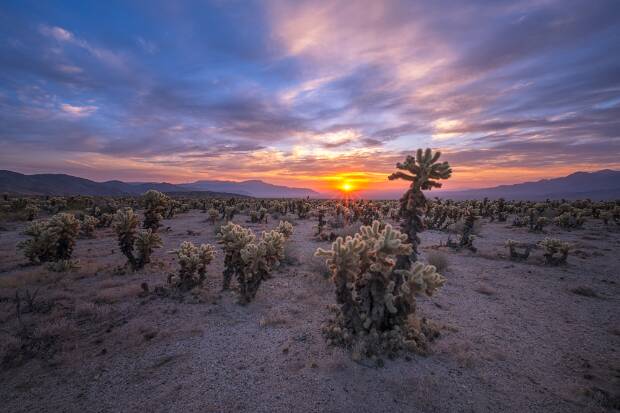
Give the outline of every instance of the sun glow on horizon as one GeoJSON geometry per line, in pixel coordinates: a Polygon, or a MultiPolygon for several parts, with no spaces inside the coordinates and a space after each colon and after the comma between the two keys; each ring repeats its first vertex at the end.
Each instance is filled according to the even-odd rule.
{"type": "Polygon", "coordinates": [[[346,181],[340,186],[340,189],[344,192],[350,192],[354,190],[354,188],[352,184],[350,182],[346,181]]]}

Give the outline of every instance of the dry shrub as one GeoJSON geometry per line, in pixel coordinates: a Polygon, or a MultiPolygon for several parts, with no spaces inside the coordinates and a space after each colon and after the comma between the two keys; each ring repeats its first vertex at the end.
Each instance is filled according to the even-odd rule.
{"type": "Polygon", "coordinates": [[[426,255],[426,260],[429,265],[435,266],[438,272],[442,273],[449,268],[449,262],[448,257],[445,253],[438,251],[429,251],[426,255]]]}

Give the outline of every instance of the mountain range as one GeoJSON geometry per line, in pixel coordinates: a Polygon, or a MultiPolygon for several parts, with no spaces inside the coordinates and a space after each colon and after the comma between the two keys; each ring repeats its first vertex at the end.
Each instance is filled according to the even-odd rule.
{"type": "Polygon", "coordinates": [[[502,185],[490,188],[475,189],[458,191],[433,191],[432,195],[440,197],[458,200],[469,199],[481,199],[486,197],[490,199],[526,200],[563,199],[571,200],[578,199],[607,200],[620,198],[620,171],[606,169],[594,172],[576,172],[567,176],[563,177],[509,185],[502,185]]]}
{"type": "Polygon", "coordinates": [[[208,196],[245,196],[267,198],[277,197],[282,198],[319,197],[320,194],[310,189],[273,185],[257,180],[252,180],[239,182],[229,181],[200,181],[184,184],[177,184],[149,182],[124,182],[116,180],[103,182],[98,182],[87,179],[64,174],[41,174],[27,175],[6,170],[0,170],[0,193],[7,193],[29,195],[75,195],[108,196],[137,195],[152,189],[168,193],[194,192],[198,191],[208,196]]]}
{"type": "MultiPolygon", "coordinates": [[[[245,196],[264,198],[324,198],[328,196],[309,189],[275,185],[258,180],[234,181],[205,180],[182,184],[147,182],[131,182],[113,181],[99,182],[64,174],[42,174],[26,175],[12,171],[0,170],[0,193],[8,193],[30,195],[77,195],[106,196],[139,195],[150,189],[171,193],[199,192],[203,195],[216,197],[245,196]]],[[[589,198],[595,200],[620,199],[620,172],[608,169],[595,172],[576,172],[565,177],[486,188],[455,191],[431,191],[426,196],[459,200],[466,199],[481,199],[485,197],[492,199],[503,198],[510,200],[579,199],[589,198]]],[[[385,193],[359,194],[363,197],[390,199],[399,197],[401,192],[385,193]]]]}

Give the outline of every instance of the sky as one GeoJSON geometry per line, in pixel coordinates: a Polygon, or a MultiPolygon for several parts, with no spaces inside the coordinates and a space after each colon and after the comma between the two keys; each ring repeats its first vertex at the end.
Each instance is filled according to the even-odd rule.
{"type": "Polygon", "coordinates": [[[521,1],[392,1],[366,0],[332,1],[17,1],[0,2],[0,168],[25,173],[65,173],[97,180],[190,182],[201,179],[256,180],[326,191],[348,184],[356,190],[385,191],[407,185],[385,180],[398,162],[421,146],[440,150],[455,172],[443,188],[458,189],[484,187],[566,175],[578,170],[620,169],[620,1],[527,0],[521,1]]]}

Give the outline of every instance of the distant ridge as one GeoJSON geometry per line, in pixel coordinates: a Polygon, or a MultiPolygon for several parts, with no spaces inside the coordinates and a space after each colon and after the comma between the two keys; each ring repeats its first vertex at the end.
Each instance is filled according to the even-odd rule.
{"type": "MultiPolygon", "coordinates": [[[[65,174],[41,174],[27,175],[6,170],[0,170],[0,193],[28,195],[55,195],[62,196],[73,195],[106,196],[140,195],[150,189],[171,193],[179,192],[188,192],[188,189],[169,183],[129,183],[117,181],[98,182],[65,174]]],[[[240,194],[208,191],[201,191],[205,196],[220,197],[246,197],[240,194]]]]}
{"type": "Polygon", "coordinates": [[[184,184],[179,184],[148,182],[125,182],[117,180],[98,182],[65,174],[39,174],[27,175],[6,170],[0,170],[0,193],[8,193],[28,195],[76,195],[109,196],[136,195],[141,194],[151,189],[169,193],[194,192],[199,192],[213,196],[234,196],[272,198],[290,198],[321,197],[319,193],[307,188],[297,188],[270,184],[259,180],[249,180],[240,182],[207,180],[184,184]]]}
{"type": "Polygon", "coordinates": [[[490,199],[526,200],[563,199],[572,200],[589,198],[593,200],[609,200],[620,199],[620,171],[606,169],[594,172],[576,172],[565,177],[549,179],[510,185],[503,185],[491,188],[475,189],[459,191],[435,191],[428,193],[433,196],[458,200],[463,199],[481,199],[486,197],[490,199]]]}
{"type": "Polygon", "coordinates": [[[323,195],[313,190],[306,188],[299,188],[270,184],[259,180],[233,181],[203,180],[187,184],[179,185],[182,187],[191,190],[206,190],[222,192],[231,192],[248,195],[253,197],[266,198],[306,198],[304,197],[318,198],[323,195]]]}

